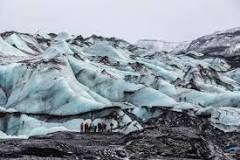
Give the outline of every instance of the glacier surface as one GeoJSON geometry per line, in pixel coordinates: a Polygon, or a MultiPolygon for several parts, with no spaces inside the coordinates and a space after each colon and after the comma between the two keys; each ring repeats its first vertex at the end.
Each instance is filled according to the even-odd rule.
{"type": "Polygon", "coordinates": [[[137,119],[146,120],[159,115],[158,108],[167,108],[179,111],[191,110],[195,116],[208,116],[213,125],[225,131],[235,131],[240,129],[240,72],[238,67],[232,64],[237,60],[231,63],[229,57],[236,52],[237,48],[239,30],[236,29],[232,31],[219,32],[196,40],[192,42],[174,43],[151,40],[142,40],[134,44],[115,38],[107,38],[94,35],[86,38],[65,33],[53,34],[38,34],[34,35],[14,32],[5,32],[0,35],[0,111],[3,115],[0,120],[1,137],[21,136],[26,137],[38,134],[44,134],[62,130],[79,131],[80,123],[94,123],[103,122],[108,125],[113,124],[113,131],[125,133],[142,129],[141,123],[137,119]],[[232,40],[231,44],[217,55],[218,47],[222,48],[222,43],[232,40]],[[221,57],[224,51],[229,52],[231,51],[227,57],[221,57]],[[214,52],[208,48],[216,48],[214,52]],[[229,33],[233,35],[231,39],[229,33]]]}

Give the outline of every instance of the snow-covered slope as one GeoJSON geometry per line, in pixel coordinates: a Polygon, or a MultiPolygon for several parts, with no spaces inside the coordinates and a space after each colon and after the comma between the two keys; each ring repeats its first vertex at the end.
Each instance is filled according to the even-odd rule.
{"type": "MultiPolygon", "coordinates": [[[[192,110],[193,114],[210,116],[209,120],[216,126],[227,131],[240,130],[240,119],[235,115],[239,115],[240,99],[240,73],[239,68],[233,68],[228,59],[212,56],[204,56],[204,54],[212,55],[212,52],[205,52],[201,49],[223,44],[222,38],[226,37],[230,41],[231,37],[235,41],[229,44],[230,49],[236,44],[237,30],[224,32],[220,32],[200,45],[195,39],[186,50],[189,43],[172,43],[142,40],[135,44],[131,44],[123,40],[115,38],[107,38],[94,35],[86,38],[65,33],[55,34],[39,34],[33,35],[14,32],[1,33],[0,42],[0,111],[3,115],[0,119],[0,130],[9,135],[23,135],[27,136],[47,133],[62,129],[78,131],[81,122],[95,123],[105,122],[109,129],[112,122],[114,131],[126,133],[143,128],[139,119],[146,120],[159,114],[153,108],[167,107],[174,110],[192,110]],[[218,113],[220,118],[215,117],[218,113]]],[[[208,39],[207,37],[201,39],[208,39]]]]}
{"type": "Polygon", "coordinates": [[[216,33],[201,37],[193,41],[192,42],[189,46],[187,50],[189,51],[192,50],[203,53],[208,55],[221,56],[226,57],[239,56],[240,54],[240,28],[235,28],[229,30],[216,32],[216,33]]]}
{"type": "Polygon", "coordinates": [[[160,40],[156,40],[142,39],[144,40],[140,40],[134,44],[139,47],[144,48],[150,51],[155,51],[155,52],[157,51],[162,52],[160,51],[167,52],[176,52],[185,50],[187,48],[189,44],[189,42],[168,42],[160,40]]]}

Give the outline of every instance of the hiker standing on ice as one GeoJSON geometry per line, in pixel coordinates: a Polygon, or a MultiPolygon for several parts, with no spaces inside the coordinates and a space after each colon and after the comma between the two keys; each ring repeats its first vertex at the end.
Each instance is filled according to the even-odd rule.
{"type": "Polygon", "coordinates": [[[187,100],[186,96],[185,98],[184,96],[184,102],[188,101],[187,100]]]}
{"type": "Polygon", "coordinates": [[[102,132],[106,131],[107,127],[107,125],[106,124],[102,122],[102,132]]]}
{"type": "Polygon", "coordinates": [[[182,100],[181,96],[180,98],[179,96],[179,102],[183,101],[182,100]]]}
{"type": "Polygon", "coordinates": [[[102,124],[100,122],[97,124],[98,132],[103,132],[102,124]]]}
{"type": "Polygon", "coordinates": [[[84,128],[86,129],[84,129],[86,134],[88,131],[89,133],[89,126],[87,122],[86,121],[85,126],[84,128]]]}
{"type": "Polygon", "coordinates": [[[80,132],[84,132],[84,126],[83,121],[80,125],[80,132]]]}
{"type": "Polygon", "coordinates": [[[111,131],[110,129],[111,133],[113,129],[113,123],[110,123],[110,125],[111,131]]]}
{"type": "Polygon", "coordinates": [[[94,124],[93,129],[94,133],[98,132],[97,131],[97,126],[95,125],[94,124]]]}

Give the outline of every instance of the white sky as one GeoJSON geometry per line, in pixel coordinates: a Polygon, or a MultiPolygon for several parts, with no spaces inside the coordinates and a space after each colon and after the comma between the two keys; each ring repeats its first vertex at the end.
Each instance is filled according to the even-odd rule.
{"type": "Polygon", "coordinates": [[[81,34],[84,36],[88,36],[92,34],[96,34],[104,36],[114,36],[134,42],[138,39],[148,38],[149,39],[160,39],[168,41],[177,41],[190,40],[200,36],[214,32],[218,30],[228,29],[234,27],[240,26],[240,0],[0,0],[0,32],[12,30],[23,32],[28,32],[33,33],[39,30],[46,32],[58,32],[65,31],[74,34],[81,34]]]}

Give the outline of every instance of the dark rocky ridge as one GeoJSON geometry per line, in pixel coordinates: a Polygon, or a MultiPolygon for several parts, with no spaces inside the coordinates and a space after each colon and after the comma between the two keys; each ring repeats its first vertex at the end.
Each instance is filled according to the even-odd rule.
{"type": "Polygon", "coordinates": [[[186,50],[189,51],[194,51],[202,53],[206,55],[207,56],[219,57],[224,59],[234,68],[239,67],[240,52],[239,48],[240,40],[240,28],[235,28],[221,32],[218,32],[205,36],[198,38],[197,39],[192,41],[186,50]]]}
{"type": "Polygon", "coordinates": [[[213,127],[206,118],[188,116],[190,114],[171,111],[166,109],[162,109],[160,117],[151,119],[145,123],[145,128],[141,131],[133,132],[127,135],[124,135],[116,133],[103,133],[105,134],[95,133],[84,134],[69,132],[58,132],[42,136],[35,136],[25,140],[21,139],[0,140],[0,159],[42,159],[40,160],[53,159],[59,160],[62,159],[97,159],[116,160],[129,159],[142,160],[149,159],[172,160],[191,160],[195,159],[208,160],[226,160],[231,158],[224,155],[223,147],[229,143],[238,144],[240,143],[240,133],[225,133],[213,127]]]}
{"type": "Polygon", "coordinates": [[[232,28],[234,29],[227,30],[223,32],[218,32],[205,36],[199,38],[193,41],[192,41],[187,49],[189,51],[193,50],[199,52],[206,54],[213,55],[221,55],[225,57],[230,57],[238,55],[240,53],[238,49],[232,50],[232,48],[234,48],[239,44],[240,40],[240,28],[232,28]]]}

